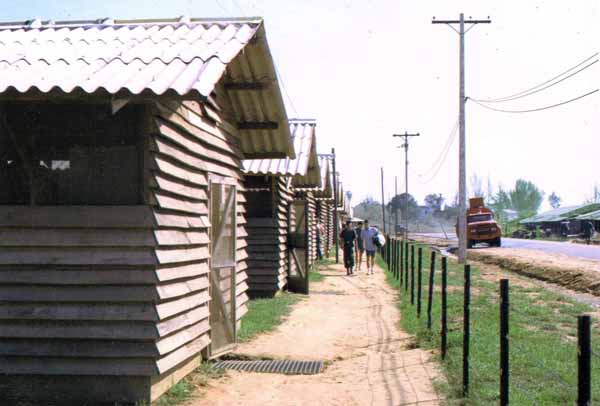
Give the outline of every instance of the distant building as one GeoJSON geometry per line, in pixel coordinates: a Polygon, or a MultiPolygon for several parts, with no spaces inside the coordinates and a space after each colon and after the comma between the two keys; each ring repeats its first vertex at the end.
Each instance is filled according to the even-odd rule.
{"type": "Polygon", "coordinates": [[[600,218],[600,203],[588,204],[562,207],[555,209],[521,220],[519,223],[529,228],[538,227],[543,230],[547,231],[552,234],[562,234],[573,235],[581,233],[581,226],[584,220],[589,220],[596,221],[596,226],[600,218]]]}

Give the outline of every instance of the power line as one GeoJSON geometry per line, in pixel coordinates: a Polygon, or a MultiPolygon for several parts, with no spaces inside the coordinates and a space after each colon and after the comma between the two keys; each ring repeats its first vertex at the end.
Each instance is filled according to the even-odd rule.
{"type": "Polygon", "coordinates": [[[281,86],[283,90],[285,95],[288,100],[293,111],[294,111],[295,117],[299,117],[298,113],[291,98],[288,93],[282,76],[279,71],[276,65],[275,66],[275,70],[279,80],[281,82],[281,86]]]}
{"type": "Polygon", "coordinates": [[[445,152],[443,157],[438,166],[436,170],[433,174],[428,180],[424,181],[418,181],[422,184],[426,184],[429,183],[434,179],[435,179],[442,167],[454,142],[456,138],[457,132],[455,132],[448,147],[445,152]]]}
{"type": "Polygon", "coordinates": [[[549,109],[567,104],[578,100],[593,94],[599,91],[600,89],[596,89],[585,94],[579,96],[572,99],[551,105],[538,108],[531,109],[525,110],[508,110],[495,108],[484,104],[476,100],[472,99],[468,99],[485,108],[491,110],[499,112],[510,113],[524,113],[535,112],[549,109]]]}
{"type": "Polygon", "coordinates": [[[492,103],[496,103],[510,101],[515,100],[532,95],[533,94],[540,92],[556,85],[570,78],[596,64],[600,60],[596,60],[591,63],[578,70],[563,78],[557,81],[542,87],[526,93],[521,94],[521,95],[509,98],[487,100],[483,99],[473,99],[474,101],[492,103]]]}
{"type": "Polygon", "coordinates": [[[453,137],[455,136],[455,132],[457,131],[459,123],[458,119],[454,125],[448,137],[444,146],[441,150],[439,154],[432,164],[427,170],[420,174],[419,175],[420,177],[424,176],[432,171],[437,165],[439,161],[451,142],[453,142],[453,137]]]}
{"type": "Polygon", "coordinates": [[[514,94],[494,99],[484,100],[477,100],[484,102],[496,102],[503,101],[506,99],[512,98],[518,96],[536,89],[549,83],[552,82],[582,65],[586,63],[590,60],[596,57],[599,53],[597,52],[592,55],[574,66],[564,71],[550,79],[547,80],[537,85],[530,88],[514,94]]]}
{"type": "Polygon", "coordinates": [[[215,0],[215,2],[218,6],[225,14],[226,16],[231,14],[221,3],[219,0],[215,0]]]}

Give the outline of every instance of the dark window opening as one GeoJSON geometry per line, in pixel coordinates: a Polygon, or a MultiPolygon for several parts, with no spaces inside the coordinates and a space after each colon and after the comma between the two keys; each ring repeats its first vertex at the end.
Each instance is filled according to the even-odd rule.
{"type": "Polygon", "coordinates": [[[142,139],[138,125],[142,111],[138,105],[127,105],[115,115],[110,114],[109,105],[28,103],[12,103],[4,106],[0,123],[0,204],[23,205],[133,205],[142,203],[142,139]]]}

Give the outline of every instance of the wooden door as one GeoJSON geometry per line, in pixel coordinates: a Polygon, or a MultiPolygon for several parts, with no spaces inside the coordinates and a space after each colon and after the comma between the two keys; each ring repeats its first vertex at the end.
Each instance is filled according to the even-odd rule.
{"type": "Polygon", "coordinates": [[[211,181],[210,188],[211,245],[210,276],[210,307],[211,341],[210,356],[214,357],[232,349],[236,341],[236,260],[235,256],[236,250],[236,189],[234,185],[215,181],[211,181]]]}
{"type": "Polygon", "coordinates": [[[308,205],[306,201],[302,200],[292,202],[288,211],[288,225],[289,229],[288,238],[289,259],[288,276],[288,288],[290,291],[307,294],[309,293],[309,240],[307,224],[308,224],[308,205]]]}

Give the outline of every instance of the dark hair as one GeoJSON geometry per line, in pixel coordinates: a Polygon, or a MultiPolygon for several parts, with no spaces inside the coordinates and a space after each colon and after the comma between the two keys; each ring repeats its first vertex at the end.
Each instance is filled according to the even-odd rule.
{"type": "Polygon", "coordinates": [[[358,225],[363,225],[363,222],[361,221],[362,222],[358,222],[358,225]]]}
{"type": "Polygon", "coordinates": [[[364,221],[365,224],[368,224],[369,222],[368,218],[367,220],[366,218],[364,221]]]}

